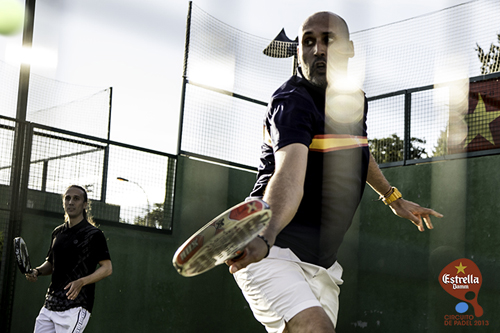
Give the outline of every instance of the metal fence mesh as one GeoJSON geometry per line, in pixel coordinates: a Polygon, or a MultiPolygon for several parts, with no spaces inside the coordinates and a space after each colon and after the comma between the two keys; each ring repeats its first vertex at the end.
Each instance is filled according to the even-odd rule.
{"type": "Polygon", "coordinates": [[[13,150],[14,139],[15,121],[6,119],[4,118],[0,118],[0,185],[10,185],[11,170],[11,166],[13,150]]]}
{"type": "Polygon", "coordinates": [[[403,156],[403,143],[405,128],[405,121],[404,112],[400,112],[404,109],[405,100],[402,94],[369,102],[369,116],[367,122],[368,136],[370,149],[377,162],[382,163],[388,163],[402,160],[403,156]]]}
{"type": "Polygon", "coordinates": [[[270,58],[262,52],[272,40],[251,35],[224,24],[197,7],[193,5],[191,18],[189,48],[186,73],[189,83],[186,90],[181,150],[187,152],[256,167],[258,162],[260,142],[262,138],[262,121],[267,102],[275,89],[288,79],[293,69],[293,58],[270,58]]]}
{"type": "MultiPolygon", "coordinates": [[[[173,202],[176,162],[176,157],[161,152],[157,152],[92,137],[79,133],[74,133],[40,125],[33,124],[33,133],[24,149],[31,151],[29,165],[28,186],[29,194],[26,208],[54,212],[63,212],[60,196],[68,186],[75,184],[86,188],[90,200],[101,204],[93,206],[92,213],[97,219],[167,230],[172,229],[173,202]],[[50,197],[43,197],[44,192],[50,197]]],[[[10,211],[11,188],[10,183],[11,179],[14,137],[16,122],[0,116],[0,188],[0,210],[10,211]]],[[[31,123],[17,125],[28,127],[31,123]]]]}
{"type": "Polygon", "coordinates": [[[477,44],[488,50],[491,43],[496,42],[499,31],[498,20],[500,16],[500,7],[497,0],[480,0],[469,2],[439,11],[376,28],[350,34],[356,50],[356,55],[350,63],[350,68],[356,73],[361,73],[364,77],[364,89],[369,97],[375,96],[400,90],[438,84],[466,77],[473,77],[481,74],[481,63],[478,57],[477,44]]]}
{"type": "Polygon", "coordinates": [[[267,102],[272,92],[284,82],[292,74],[293,64],[293,58],[270,58],[262,52],[272,40],[255,36],[234,28],[216,19],[193,4],[191,18],[189,52],[187,68],[187,74],[189,81],[228,91],[262,101],[267,102]]]}
{"type": "Polygon", "coordinates": [[[31,160],[29,178],[29,188],[36,190],[62,194],[66,188],[74,183],[85,187],[89,193],[89,198],[93,200],[100,200],[101,196],[102,182],[102,175],[105,145],[98,142],[52,131],[36,128],[33,136],[31,160]]]}
{"type": "Polygon", "coordinates": [[[18,89],[19,73],[19,67],[9,65],[1,60],[0,62],[0,79],[1,77],[0,86],[0,114],[5,116],[14,118],[16,116],[17,100],[18,89]]]}
{"type": "MultiPolygon", "coordinates": [[[[372,150],[379,163],[396,162],[442,156],[457,152],[447,149],[450,137],[465,139],[467,130],[456,133],[450,130],[461,126],[449,125],[464,122],[468,111],[461,101],[469,98],[468,89],[455,85],[458,81],[481,75],[488,50],[498,50],[492,45],[498,41],[498,20],[500,9],[497,0],[477,0],[407,20],[351,34],[356,54],[349,64],[350,73],[362,86],[369,99],[368,132],[372,150]],[[408,155],[403,154],[406,146],[408,155]]],[[[183,152],[221,159],[254,167],[258,162],[257,151],[261,141],[260,128],[265,110],[260,102],[267,102],[271,94],[293,73],[293,58],[273,58],[263,54],[263,50],[271,43],[271,39],[265,39],[250,35],[224,24],[193,5],[191,19],[186,71],[188,86],[186,90],[181,148],[183,152]],[[252,107],[230,101],[242,96],[257,100],[252,107]],[[235,124],[244,124],[234,131],[235,124]],[[199,84],[194,89],[191,84],[199,84]]],[[[291,43],[281,43],[283,53],[287,53],[291,43]]],[[[463,145],[461,152],[471,150],[463,145]]],[[[494,53],[489,61],[495,61],[494,53]]]]}
{"type": "Polygon", "coordinates": [[[176,158],[168,154],[108,141],[112,88],[104,89],[75,85],[50,79],[34,74],[30,75],[29,91],[26,122],[17,122],[9,117],[16,117],[18,90],[19,68],[0,62],[0,74],[2,78],[0,85],[0,186],[5,186],[0,192],[1,208],[9,211],[11,177],[13,161],[20,156],[13,156],[14,137],[16,126],[33,127],[33,135],[23,144],[25,151],[30,151],[27,208],[62,213],[62,203],[59,197],[69,185],[76,184],[86,188],[91,201],[102,203],[94,205],[93,214],[98,219],[168,230],[171,230],[176,158]],[[50,200],[45,200],[44,193],[49,194],[50,200]]]}
{"type": "MultiPolygon", "coordinates": [[[[31,73],[30,78],[26,120],[40,124],[76,132],[83,132],[89,135],[101,138],[107,138],[110,118],[111,88],[99,88],[70,84],[31,73]]],[[[19,74],[19,68],[0,61],[0,77],[2,81],[0,85],[0,114],[9,117],[16,117],[19,74]]]]}
{"type": "Polygon", "coordinates": [[[108,169],[107,195],[106,203],[120,205],[120,222],[157,228],[170,228],[170,221],[172,206],[172,196],[169,192],[173,191],[173,181],[175,174],[175,166],[170,157],[119,146],[111,145],[108,169]]]}
{"type": "Polygon", "coordinates": [[[265,110],[264,106],[235,98],[193,85],[187,85],[186,96],[190,96],[185,103],[186,111],[183,123],[183,131],[182,150],[196,153],[202,155],[248,165],[253,165],[257,163],[260,152],[258,144],[262,137],[262,117],[265,110]],[[205,103],[199,101],[210,101],[205,103]]]}

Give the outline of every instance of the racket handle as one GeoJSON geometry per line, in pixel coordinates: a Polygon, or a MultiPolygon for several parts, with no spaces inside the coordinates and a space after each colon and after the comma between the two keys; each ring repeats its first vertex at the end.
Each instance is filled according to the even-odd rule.
{"type": "Polygon", "coordinates": [[[246,256],[246,250],[239,250],[235,253],[235,257],[231,258],[231,260],[236,261],[242,259],[246,256]]]}

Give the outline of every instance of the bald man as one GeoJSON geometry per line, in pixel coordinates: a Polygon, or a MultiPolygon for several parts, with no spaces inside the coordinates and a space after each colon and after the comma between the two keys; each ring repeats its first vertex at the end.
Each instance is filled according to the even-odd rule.
{"type": "Polygon", "coordinates": [[[423,232],[424,224],[432,230],[430,215],[441,217],[439,213],[403,199],[401,193],[386,180],[369,151],[366,130],[367,100],[359,89],[346,93],[334,87],[344,86],[349,58],[354,57],[354,49],[346,22],[338,15],[328,12],[319,12],[308,17],[299,30],[298,58],[299,62],[298,75],[292,77],[273,94],[266,113],[264,141],[257,180],[250,197],[263,198],[271,207],[273,215],[268,227],[246,247],[246,256],[236,261],[231,260],[227,263],[255,316],[266,328],[268,332],[312,333],[335,332],[339,303],[342,268],[337,261],[337,252],[350,225],[367,182],[396,215],[410,220],[423,232]]]}

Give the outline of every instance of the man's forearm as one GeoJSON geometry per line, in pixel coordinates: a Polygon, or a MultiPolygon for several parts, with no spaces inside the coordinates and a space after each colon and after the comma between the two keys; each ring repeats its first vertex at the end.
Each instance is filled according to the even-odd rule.
{"type": "Polygon", "coordinates": [[[372,155],[370,153],[370,159],[368,167],[367,182],[378,194],[382,196],[390,192],[391,188],[390,184],[382,173],[377,163],[372,155]]]}
{"type": "Polygon", "coordinates": [[[51,263],[47,261],[46,260],[43,264],[35,268],[37,270],[38,274],[37,276],[46,275],[51,275],[53,271],[53,267],[51,263]]]}
{"type": "Polygon", "coordinates": [[[294,182],[279,175],[274,175],[268,186],[268,189],[263,199],[269,204],[272,210],[272,219],[265,231],[264,234],[271,244],[274,244],[275,238],[284,227],[291,221],[297,210],[303,195],[303,188],[295,185],[294,182]]]}
{"type": "Polygon", "coordinates": [[[100,266],[99,268],[95,270],[95,272],[89,275],[82,278],[84,285],[95,283],[99,281],[112,274],[112,265],[110,260],[105,260],[101,262],[100,261],[100,266]]]}
{"type": "Polygon", "coordinates": [[[276,170],[268,185],[263,199],[270,205],[272,212],[272,219],[263,234],[272,246],[276,237],[281,230],[292,220],[302,200],[308,149],[305,145],[299,144],[292,144],[281,149],[275,154],[276,162],[276,170]]]}

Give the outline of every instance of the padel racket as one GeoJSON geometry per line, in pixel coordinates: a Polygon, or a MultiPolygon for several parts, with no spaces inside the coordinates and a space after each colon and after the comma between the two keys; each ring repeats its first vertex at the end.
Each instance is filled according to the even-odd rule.
{"type": "Polygon", "coordinates": [[[25,241],[20,237],[16,237],[14,240],[14,252],[16,259],[17,264],[22,274],[31,274],[33,270],[32,270],[30,261],[27,247],[25,241]]]}
{"type": "Polygon", "coordinates": [[[244,248],[251,241],[267,226],[272,214],[268,204],[261,200],[257,199],[253,199],[249,201],[241,203],[229,209],[212,220],[195,233],[185,242],[179,247],[173,257],[173,265],[182,276],[191,277],[205,272],[229,259],[243,255],[244,248]]]}

